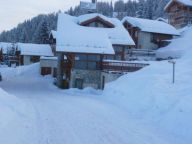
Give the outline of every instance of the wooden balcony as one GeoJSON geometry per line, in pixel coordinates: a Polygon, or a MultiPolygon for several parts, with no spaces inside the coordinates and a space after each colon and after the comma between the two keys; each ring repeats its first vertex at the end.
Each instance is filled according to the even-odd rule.
{"type": "Polygon", "coordinates": [[[105,60],[107,61],[103,61],[102,64],[102,70],[105,71],[120,72],[134,72],[139,70],[147,66],[149,66],[149,64],[145,63],[134,63],[126,61],[115,61],[105,60]]]}

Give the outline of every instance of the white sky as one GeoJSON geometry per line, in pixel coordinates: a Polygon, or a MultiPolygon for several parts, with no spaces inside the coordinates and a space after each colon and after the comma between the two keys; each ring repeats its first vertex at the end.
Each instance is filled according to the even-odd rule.
{"type": "MultiPolygon", "coordinates": [[[[68,10],[71,6],[73,7],[79,4],[80,0],[0,0],[0,32],[2,32],[4,30],[8,30],[16,26],[17,26],[17,24],[22,22],[26,19],[29,19],[39,14],[43,14],[53,12],[55,12],[59,10],[63,10],[61,11],[68,10]]],[[[111,0],[101,0],[103,1],[109,1],[111,0]]],[[[90,0],[83,0],[86,1],[92,1],[90,0]]],[[[117,0],[112,0],[113,2],[117,0]]]]}

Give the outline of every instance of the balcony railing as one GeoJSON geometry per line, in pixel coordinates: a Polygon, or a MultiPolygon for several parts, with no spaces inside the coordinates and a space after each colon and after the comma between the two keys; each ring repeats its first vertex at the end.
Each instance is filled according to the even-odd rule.
{"type": "Polygon", "coordinates": [[[102,70],[105,71],[111,71],[126,72],[134,72],[139,70],[149,65],[150,64],[144,63],[135,63],[124,61],[113,61],[105,60],[107,61],[103,61],[102,64],[102,70]]]}

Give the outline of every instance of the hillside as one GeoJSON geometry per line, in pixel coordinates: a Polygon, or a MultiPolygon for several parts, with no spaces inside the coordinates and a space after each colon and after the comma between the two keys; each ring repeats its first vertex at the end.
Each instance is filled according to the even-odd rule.
{"type": "MultiPolygon", "coordinates": [[[[0,42],[14,42],[33,43],[46,43],[48,42],[43,40],[48,39],[49,34],[50,30],[56,30],[57,17],[58,13],[57,11],[57,13],[53,13],[46,15],[40,15],[24,22],[19,24],[19,25],[12,29],[8,31],[5,31],[0,34],[0,42]]],[[[102,14],[110,17],[114,15],[115,16],[120,19],[121,19],[125,16],[135,16],[143,18],[154,19],[158,18],[159,17],[166,17],[166,15],[163,10],[164,6],[166,5],[169,0],[149,0],[143,1],[145,0],[134,1],[128,0],[130,1],[124,2],[120,0],[114,3],[102,2],[98,2],[98,13],[102,13],[102,14]]],[[[86,12],[82,11],[79,6],[75,6],[77,7],[71,8],[66,12],[72,15],[80,15],[86,12]]]]}

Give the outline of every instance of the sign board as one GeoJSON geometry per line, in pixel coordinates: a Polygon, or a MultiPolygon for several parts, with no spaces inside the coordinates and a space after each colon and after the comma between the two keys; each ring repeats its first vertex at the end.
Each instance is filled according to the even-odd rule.
{"type": "Polygon", "coordinates": [[[92,10],[96,10],[96,3],[88,2],[81,1],[80,3],[80,7],[81,9],[92,10]]]}

